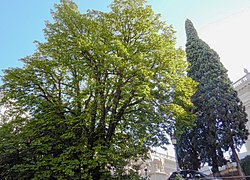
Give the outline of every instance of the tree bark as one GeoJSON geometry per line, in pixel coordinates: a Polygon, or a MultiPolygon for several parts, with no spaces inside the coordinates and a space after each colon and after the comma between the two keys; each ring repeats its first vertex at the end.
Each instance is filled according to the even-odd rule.
{"type": "Polygon", "coordinates": [[[241,175],[241,179],[245,180],[245,178],[246,180],[245,175],[242,169],[240,164],[240,160],[236,151],[233,145],[232,144],[231,148],[233,156],[236,162],[239,174],[240,177],[241,175]]]}

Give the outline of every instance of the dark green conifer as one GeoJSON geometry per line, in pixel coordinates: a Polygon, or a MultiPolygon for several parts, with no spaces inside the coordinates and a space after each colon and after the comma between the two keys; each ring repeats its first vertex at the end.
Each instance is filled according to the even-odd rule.
{"type": "Polygon", "coordinates": [[[197,33],[191,21],[187,19],[185,25],[187,38],[186,49],[187,59],[190,64],[188,75],[189,76],[199,83],[197,87],[197,92],[193,95],[192,100],[195,106],[194,113],[199,116],[196,121],[196,125],[193,131],[195,131],[195,137],[192,138],[192,142],[198,153],[202,161],[203,162],[207,162],[211,167],[214,174],[218,173],[220,167],[226,163],[223,152],[230,150],[239,167],[239,159],[236,150],[240,148],[244,143],[248,135],[248,131],[246,127],[247,116],[241,102],[237,96],[237,92],[232,88],[231,84],[232,84],[228,77],[227,72],[220,60],[218,54],[199,38],[197,33]]]}

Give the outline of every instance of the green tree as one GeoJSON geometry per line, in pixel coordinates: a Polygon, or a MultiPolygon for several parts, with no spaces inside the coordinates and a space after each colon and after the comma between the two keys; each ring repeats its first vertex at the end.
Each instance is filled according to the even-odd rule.
{"type": "Polygon", "coordinates": [[[189,170],[197,170],[201,167],[201,163],[199,153],[197,150],[195,140],[196,136],[195,132],[194,128],[185,128],[184,133],[182,133],[179,137],[177,147],[178,147],[177,150],[179,166],[184,170],[184,169],[189,170]]]}
{"type": "MultiPolygon", "coordinates": [[[[187,64],[184,58],[186,54],[180,49],[176,49],[173,29],[160,20],[158,15],[154,14],[150,6],[146,6],[144,0],[116,0],[110,5],[111,11],[107,13],[93,10],[83,14],[79,12],[75,3],[66,0],[62,0],[52,13],[54,23],[47,22],[44,30],[45,42],[37,42],[37,49],[32,55],[21,59],[25,67],[6,69],[1,90],[3,94],[2,103],[11,107],[8,111],[9,116],[16,120],[16,114],[29,114],[24,118],[20,118],[21,124],[19,133],[10,130],[8,135],[18,137],[18,150],[21,161],[14,161],[10,168],[6,168],[1,163],[2,170],[9,173],[8,178],[25,177],[43,179],[107,179],[109,175],[108,164],[118,168],[123,167],[132,159],[143,155],[153,146],[163,146],[168,142],[166,135],[175,125],[179,133],[182,127],[189,125],[194,117],[191,113],[185,110],[192,106],[190,98],[194,91],[194,81],[186,76],[187,64]]],[[[13,137],[2,138],[1,142],[4,146],[8,141],[13,142],[13,137]]],[[[15,130],[15,124],[7,124],[15,130]]],[[[0,162],[5,158],[1,153],[0,162]]],[[[6,151],[12,158],[16,158],[6,151]]]]}
{"type": "Polygon", "coordinates": [[[195,138],[193,138],[193,143],[200,155],[203,162],[207,162],[212,168],[213,173],[217,174],[219,170],[218,168],[226,163],[223,152],[230,150],[240,170],[239,158],[236,152],[244,143],[248,135],[248,131],[246,128],[247,116],[241,102],[237,96],[237,92],[233,88],[227,75],[227,71],[221,62],[217,53],[213,50],[203,41],[199,38],[195,29],[191,21],[187,19],[185,25],[187,37],[186,49],[187,59],[190,64],[188,75],[190,77],[194,80],[199,83],[196,92],[192,97],[192,101],[195,107],[193,111],[198,117],[196,121],[195,132],[195,138]]]}

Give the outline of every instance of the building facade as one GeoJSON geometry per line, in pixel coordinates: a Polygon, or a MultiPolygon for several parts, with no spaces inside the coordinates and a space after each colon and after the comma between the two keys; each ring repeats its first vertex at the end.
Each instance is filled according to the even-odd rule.
{"type": "MultiPolygon", "coordinates": [[[[247,127],[250,134],[250,74],[246,69],[245,71],[245,76],[244,76],[240,79],[234,83],[233,84],[234,89],[238,92],[238,96],[242,102],[245,107],[245,108],[247,115],[248,120],[247,125],[247,127]]],[[[249,153],[250,151],[250,136],[249,134],[248,139],[245,144],[246,149],[249,153]]]]}
{"type": "Polygon", "coordinates": [[[170,156],[166,153],[162,153],[155,151],[153,151],[148,153],[148,159],[143,161],[142,160],[138,160],[135,162],[132,161],[127,167],[128,171],[131,170],[138,173],[139,176],[147,180],[167,180],[167,179],[173,171],[176,171],[176,164],[175,157],[171,156],[170,156]]]}

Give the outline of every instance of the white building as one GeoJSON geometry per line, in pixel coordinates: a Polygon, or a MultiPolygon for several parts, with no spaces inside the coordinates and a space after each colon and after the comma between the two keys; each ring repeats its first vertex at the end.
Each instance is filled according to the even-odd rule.
{"type": "MultiPolygon", "coordinates": [[[[248,116],[246,117],[248,118],[247,127],[250,134],[250,74],[246,69],[245,71],[245,76],[244,76],[240,79],[234,83],[233,84],[234,89],[238,92],[238,96],[242,102],[245,107],[246,112],[248,116]]],[[[249,134],[248,139],[245,144],[246,149],[250,154],[250,136],[249,134]]]]}
{"type": "Polygon", "coordinates": [[[157,152],[153,152],[155,153],[151,153],[151,161],[148,172],[150,179],[151,180],[166,180],[170,175],[173,171],[176,171],[176,164],[175,157],[167,155],[168,154],[164,154],[157,152]]]}
{"type": "Polygon", "coordinates": [[[138,172],[139,176],[140,176],[148,180],[167,180],[167,179],[173,171],[176,171],[176,164],[175,157],[171,156],[168,155],[166,151],[166,154],[155,151],[148,153],[148,159],[144,161],[140,160],[135,162],[131,162],[128,166],[127,168],[130,169],[133,167],[137,166],[138,169],[132,169],[137,172],[138,172]]]}

